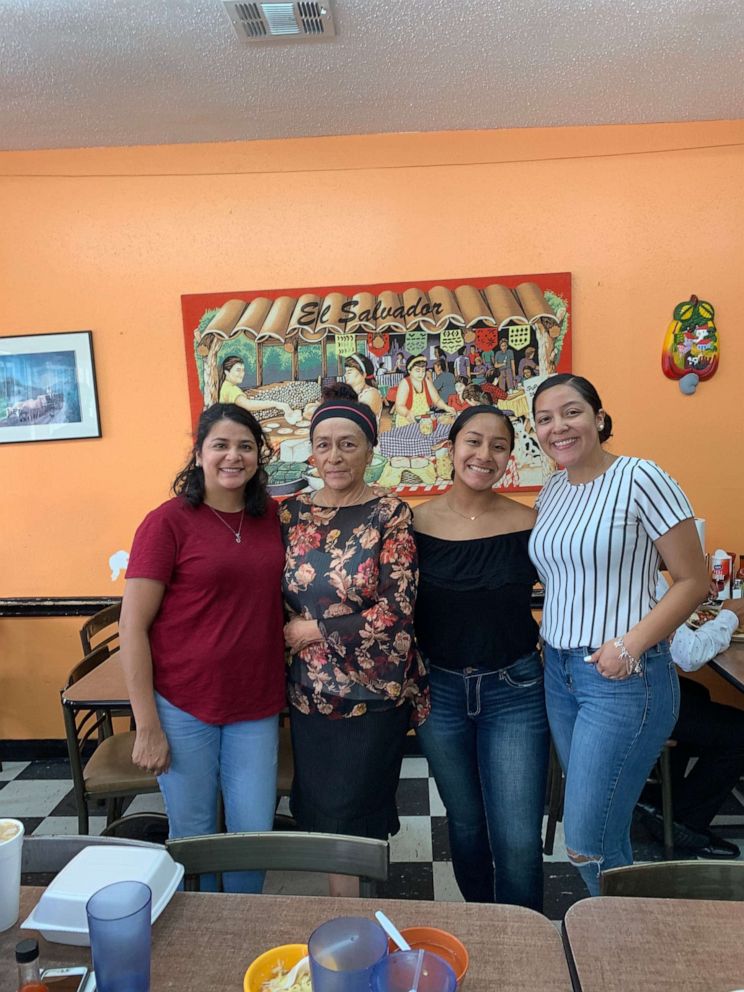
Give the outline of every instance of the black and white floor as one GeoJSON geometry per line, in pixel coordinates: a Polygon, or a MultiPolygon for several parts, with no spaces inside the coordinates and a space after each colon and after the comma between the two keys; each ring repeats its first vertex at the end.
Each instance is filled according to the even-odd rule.
{"type": "MultiPolygon", "coordinates": [[[[461,897],[454,879],[450,858],[445,811],[425,759],[421,757],[406,757],[404,762],[398,797],[401,830],[391,841],[390,880],[378,889],[380,897],[449,901],[459,901],[461,897]]],[[[18,762],[4,761],[0,777],[0,817],[15,817],[23,821],[28,834],[77,834],[77,819],[68,762],[61,760],[18,762]]],[[[561,824],[558,824],[553,855],[545,857],[545,912],[550,919],[560,920],[569,906],[586,894],[578,875],[567,859],[561,824]]],[[[733,792],[713,824],[718,833],[744,847],[744,780],[733,792]]],[[[265,891],[324,892],[324,879],[311,875],[299,889],[295,875],[291,883],[281,873],[270,873],[265,891]]],[[[641,824],[634,824],[633,833],[636,860],[658,860],[663,856],[660,844],[653,840],[641,824]]],[[[137,796],[127,808],[127,812],[162,810],[160,795],[137,796]]],[[[100,808],[91,809],[90,831],[97,834],[105,826],[105,819],[100,808]]]]}

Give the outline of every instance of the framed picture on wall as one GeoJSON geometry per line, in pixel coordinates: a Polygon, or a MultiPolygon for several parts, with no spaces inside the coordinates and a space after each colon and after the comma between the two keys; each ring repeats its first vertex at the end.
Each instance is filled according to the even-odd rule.
{"type": "Polygon", "coordinates": [[[101,435],[91,331],[69,332],[0,337],[0,443],[10,443],[95,438],[101,435]]]}

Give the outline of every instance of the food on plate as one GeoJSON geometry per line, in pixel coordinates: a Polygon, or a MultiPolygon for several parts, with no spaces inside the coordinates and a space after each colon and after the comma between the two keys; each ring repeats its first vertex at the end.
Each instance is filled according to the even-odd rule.
{"type": "Polygon", "coordinates": [[[721,608],[719,603],[705,603],[690,615],[687,621],[687,626],[694,630],[698,629],[717,616],[721,608]]]}

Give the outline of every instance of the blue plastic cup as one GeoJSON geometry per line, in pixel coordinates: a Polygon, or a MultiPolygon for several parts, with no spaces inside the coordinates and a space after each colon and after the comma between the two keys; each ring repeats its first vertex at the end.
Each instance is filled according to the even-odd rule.
{"type": "Polygon", "coordinates": [[[377,923],[365,917],[343,917],[331,920],[318,927],[311,935],[308,942],[311,978],[313,992],[369,992],[372,968],[387,955],[388,943],[387,935],[377,923]]]}
{"type": "Polygon", "coordinates": [[[397,951],[379,962],[373,969],[370,984],[371,992],[438,992],[455,992],[457,982],[455,973],[448,963],[432,952],[424,950],[397,951]]]}
{"type": "Polygon", "coordinates": [[[135,881],[123,881],[108,885],[93,894],[86,905],[92,957],[98,992],[149,992],[150,983],[151,935],[151,889],[146,884],[135,881]]]}

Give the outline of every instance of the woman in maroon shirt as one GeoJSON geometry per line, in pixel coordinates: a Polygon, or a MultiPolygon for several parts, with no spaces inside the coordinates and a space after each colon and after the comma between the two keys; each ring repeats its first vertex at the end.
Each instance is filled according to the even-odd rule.
{"type": "MultiPolygon", "coordinates": [[[[264,465],[268,447],[254,415],[232,404],[215,404],[201,415],[191,459],[173,483],[176,496],[150,513],[137,530],[130,557],[120,623],[121,655],[137,728],[132,758],[136,765],[157,774],[169,819],[170,837],[212,833],[216,830],[217,796],[221,788],[228,831],[270,830],[276,801],[278,715],[285,699],[281,588],[283,553],[276,506],[267,496],[264,465]]],[[[262,873],[226,873],[224,883],[227,891],[261,891],[262,873]]]]}

